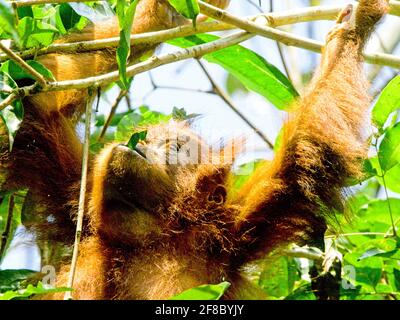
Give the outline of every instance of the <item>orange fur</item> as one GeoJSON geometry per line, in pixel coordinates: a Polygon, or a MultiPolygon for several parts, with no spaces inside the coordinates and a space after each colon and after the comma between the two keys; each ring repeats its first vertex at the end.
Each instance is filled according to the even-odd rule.
{"type": "MultiPolygon", "coordinates": [[[[362,132],[366,122],[366,113],[370,99],[367,92],[368,85],[362,73],[360,52],[373,27],[387,10],[387,2],[382,0],[361,0],[356,16],[356,26],[349,26],[344,12],[338,20],[338,25],[329,36],[320,67],[313,80],[306,95],[294,106],[290,121],[286,125],[282,145],[273,162],[261,166],[235,197],[227,194],[230,164],[186,164],[184,141],[195,141],[201,151],[193,156],[206,160],[217,159],[222,155],[209,153],[206,144],[183,124],[164,125],[148,128],[148,138],[137,146],[137,152],[116,144],[108,145],[93,162],[90,172],[88,211],[83,246],[79,255],[74,297],[80,299],[165,299],[193,286],[227,280],[233,285],[224,297],[228,299],[242,298],[255,292],[242,276],[240,270],[245,263],[258,258],[277,246],[292,241],[319,241],[323,238],[328,217],[342,206],[341,190],[347,178],[361,176],[360,162],[365,156],[367,148],[362,132]],[[177,155],[177,163],[159,160],[172,155],[177,155]]],[[[46,208],[44,216],[52,215],[54,221],[41,221],[47,229],[38,233],[71,243],[74,229],[71,220],[75,212],[78,193],[80,158],[80,146],[64,108],[69,104],[75,112],[85,98],[85,93],[76,98],[72,92],[63,92],[59,106],[53,100],[49,106],[43,101],[54,95],[49,93],[27,100],[28,114],[17,137],[13,152],[2,156],[7,163],[8,177],[5,187],[10,189],[22,186],[31,188],[37,202],[46,208]]],[[[41,58],[57,74],[68,67],[72,71],[64,77],[79,77],[103,71],[102,67],[108,56],[102,52],[95,52],[92,57],[99,57],[99,61],[75,71],[73,61],[80,61],[81,57],[53,55],[41,58]]],[[[150,11],[151,15],[144,14],[136,28],[153,29],[154,25],[149,21],[161,11],[150,11]]],[[[69,265],[60,270],[59,285],[65,285],[69,265]]],[[[158,2],[148,0],[149,8],[154,9],[158,2]]],[[[171,26],[172,19],[156,27],[171,26]]],[[[214,2],[225,5],[226,1],[214,2]]],[[[158,8],[171,10],[168,6],[158,8]]]]}

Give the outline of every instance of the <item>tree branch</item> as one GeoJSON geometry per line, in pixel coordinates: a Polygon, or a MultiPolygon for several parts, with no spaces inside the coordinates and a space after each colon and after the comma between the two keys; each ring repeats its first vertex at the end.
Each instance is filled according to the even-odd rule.
{"type": "MultiPolygon", "coordinates": [[[[250,33],[254,33],[283,43],[289,46],[294,46],[316,52],[321,52],[323,45],[323,43],[303,37],[294,35],[268,26],[262,26],[259,21],[257,23],[250,20],[244,20],[226,11],[210,5],[202,1],[199,1],[199,5],[202,13],[217,20],[231,24],[250,33]]],[[[394,68],[400,68],[400,57],[381,53],[373,53],[371,54],[364,54],[366,61],[370,63],[390,66],[394,68]]],[[[273,24],[274,22],[270,20],[268,24],[273,24]]]]}
{"type": "MultiPolygon", "coordinates": [[[[212,42],[176,51],[172,53],[159,56],[155,56],[143,62],[127,67],[127,76],[133,76],[137,74],[142,73],[160,66],[191,58],[198,58],[204,55],[245,41],[253,37],[257,34],[279,41],[287,45],[294,46],[317,52],[321,52],[323,45],[322,43],[269,27],[260,25],[260,15],[257,19],[257,23],[249,20],[244,20],[219,9],[200,2],[203,11],[213,17],[223,20],[229,24],[223,24],[219,22],[209,22],[195,30],[189,26],[185,26],[155,33],[151,33],[139,35],[135,35],[133,41],[148,41],[152,37],[156,37],[153,41],[158,42],[164,37],[177,37],[180,32],[184,33],[188,33],[213,27],[218,28],[224,28],[234,23],[238,27],[251,31],[250,32],[240,31],[212,42]]],[[[103,75],[76,80],[72,80],[57,82],[49,82],[45,87],[40,90],[35,86],[24,87],[14,90],[10,96],[0,104],[0,108],[4,108],[6,103],[22,97],[36,93],[40,91],[44,92],[87,88],[92,86],[97,87],[119,80],[119,75],[117,70],[103,75]]],[[[400,57],[381,53],[372,53],[370,54],[364,54],[366,61],[371,63],[390,66],[396,68],[400,68],[400,57]]],[[[295,17],[294,13],[266,15],[262,16],[263,23],[270,23],[274,25],[296,21],[298,22],[301,17],[295,17]]],[[[339,8],[323,9],[326,11],[321,11],[321,7],[312,9],[302,10],[312,14],[301,21],[306,21],[306,19],[313,19],[317,16],[326,18],[338,12],[339,8]]],[[[95,48],[99,43],[91,42],[84,50],[95,48]]],[[[78,47],[82,45],[81,43],[74,43],[78,47]]],[[[118,39],[112,39],[112,42],[118,39]]]]}
{"type": "MultiPolygon", "coordinates": [[[[81,181],[79,202],[78,209],[76,232],[72,259],[67,286],[70,288],[73,288],[74,279],[76,270],[79,253],[79,248],[83,224],[83,220],[85,208],[86,198],[87,181],[89,161],[90,133],[91,114],[92,110],[91,105],[91,99],[88,99],[86,104],[85,121],[85,137],[83,151],[81,181]]],[[[68,300],[72,299],[72,295],[70,291],[67,291],[64,296],[64,300],[68,300]]],[[[89,90],[89,97],[91,94],[91,90],[89,90]]]]}
{"type": "MultiPolygon", "coordinates": [[[[240,19],[253,21],[260,25],[274,27],[303,22],[307,22],[321,20],[335,20],[342,7],[340,6],[317,6],[311,7],[272,13],[262,14],[241,18],[240,19]]],[[[171,39],[193,35],[195,34],[236,29],[237,28],[233,25],[219,21],[211,21],[206,22],[199,22],[195,28],[191,25],[186,25],[166,30],[131,35],[131,44],[151,44],[164,42],[171,39]]],[[[36,48],[30,49],[20,52],[16,52],[20,57],[25,59],[44,54],[59,52],[69,52],[73,53],[97,50],[119,46],[119,37],[105,39],[68,43],[53,44],[47,47],[37,50],[36,48]]],[[[0,53],[0,62],[9,58],[5,55],[0,53]]],[[[400,10],[397,14],[400,14],[400,10]]]]}
{"type": "Polygon", "coordinates": [[[0,41],[0,49],[12,60],[16,63],[23,69],[31,75],[42,87],[46,87],[47,83],[44,77],[38,72],[29,65],[21,58],[12,51],[9,49],[0,41]]]}

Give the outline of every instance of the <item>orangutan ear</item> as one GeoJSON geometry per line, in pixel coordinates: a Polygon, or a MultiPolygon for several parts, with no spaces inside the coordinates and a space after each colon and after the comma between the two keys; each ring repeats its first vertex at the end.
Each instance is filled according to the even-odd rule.
{"type": "Polygon", "coordinates": [[[217,185],[211,193],[209,194],[208,199],[209,202],[214,202],[217,204],[224,204],[226,200],[227,196],[227,191],[225,186],[223,185],[217,185]]]}
{"type": "Polygon", "coordinates": [[[224,203],[227,197],[227,193],[226,184],[232,168],[228,165],[222,165],[220,166],[206,166],[198,169],[197,184],[196,188],[199,192],[205,195],[207,200],[220,204],[224,203]]]}

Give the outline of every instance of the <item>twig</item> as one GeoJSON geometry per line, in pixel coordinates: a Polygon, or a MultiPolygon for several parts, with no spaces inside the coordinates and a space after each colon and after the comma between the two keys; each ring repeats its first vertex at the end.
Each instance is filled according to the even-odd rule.
{"type": "Polygon", "coordinates": [[[5,108],[10,105],[16,100],[19,98],[18,94],[14,92],[9,95],[1,102],[0,103],[0,111],[1,111],[5,108]]]}
{"type": "Polygon", "coordinates": [[[121,90],[116,100],[112,106],[109,114],[104,125],[100,134],[98,138],[99,143],[100,142],[102,141],[107,130],[113,118],[122,99],[126,96],[129,91],[130,90],[121,90]]]}
{"type": "Polygon", "coordinates": [[[6,223],[5,228],[2,234],[1,238],[0,257],[0,262],[5,252],[7,245],[8,239],[10,234],[12,221],[14,208],[15,203],[14,199],[14,195],[12,194],[9,199],[8,207],[8,211],[6,223]]]}
{"type": "MultiPolygon", "coordinates": [[[[79,201],[76,230],[74,246],[72,259],[67,286],[70,288],[73,288],[74,280],[79,252],[79,246],[81,237],[85,207],[86,200],[87,178],[89,159],[90,134],[91,118],[91,114],[92,110],[91,105],[91,99],[88,99],[86,104],[85,119],[85,137],[83,149],[82,168],[81,181],[79,201]]],[[[67,291],[64,296],[64,300],[68,300],[72,299],[72,295],[71,291],[67,291]]],[[[89,88],[89,96],[91,96],[93,90],[89,88]]]]}
{"type": "Polygon", "coordinates": [[[322,262],[324,258],[324,254],[323,253],[319,253],[309,249],[299,248],[294,248],[296,249],[286,250],[283,251],[283,255],[298,258],[303,258],[322,262]]]}
{"type": "MultiPolygon", "coordinates": [[[[292,81],[288,66],[285,59],[282,46],[281,46],[280,42],[276,41],[276,44],[278,52],[287,77],[292,84],[294,82],[292,81]]],[[[270,0],[270,13],[273,13],[274,9],[273,0],[270,0]]]]}
{"type": "Polygon", "coordinates": [[[0,48],[5,54],[33,77],[42,87],[46,87],[47,84],[45,78],[38,72],[29,65],[21,58],[9,49],[0,41],[0,48]]]}
{"type": "Polygon", "coordinates": [[[352,236],[358,236],[362,235],[367,236],[376,236],[374,235],[381,236],[385,236],[385,233],[375,232],[356,232],[354,233],[347,233],[331,235],[325,236],[326,239],[333,238],[343,237],[352,236]]]}
{"type": "Polygon", "coordinates": [[[263,140],[269,147],[271,149],[275,148],[274,147],[274,146],[269,140],[257,127],[253,125],[241,111],[237,108],[232,100],[226,92],[219,86],[205,67],[199,60],[198,63],[201,68],[209,80],[216,94],[218,94],[231,109],[233,111],[263,140]]]}

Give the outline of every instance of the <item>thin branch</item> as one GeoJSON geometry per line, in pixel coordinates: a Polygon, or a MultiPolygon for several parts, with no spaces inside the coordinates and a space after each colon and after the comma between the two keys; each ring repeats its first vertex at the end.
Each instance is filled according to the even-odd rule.
{"type": "Polygon", "coordinates": [[[111,108],[111,110],[108,116],[100,134],[98,138],[99,143],[100,142],[102,141],[109,126],[113,118],[114,117],[118,107],[123,98],[126,97],[126,96],[129,91],[130,90],[121,90],[119,94],[111,108]]]}
{"type": "Polygon", "coordinates": [[[147,92],[141,100],[146,101],[148,97],[152,95],[155,91],[160,90],[177,90],[182,91],[199,93],[216,95],[215,91],[210,90],[206,90],[187,88],[183,87],[173,86],[160,85],[156,83],[151,72],[148,73],[150,82],[152,88],[148,93],[147,92]]]}
{"type": "Polygon", "coordinates": [[[18,93],[14,92],[6,97],[1,103],[0,101],[0,111],[1,111],[5,108],[10,105],[16,100],[20,97],[19,96],[18,93]]]}
{"type": "Polygon", "coordinates": [[[231,109],[237,115],[266,143],[269,147],[271,149],[275,148],[274,147],[274,146],[269,140],[257,127],[253,125],[241,111],[237,108],[232,100],[229,96],[225,91],[224,89],[219,86],[205,67],[200,61],[198,61],[199,65],[209,80],[216,94],[218,94],[231,109]]]}
{"type": "Polygon", "coordinates": [[[283,255],[292,257],[297,258],[303,258],[311,260],[313,260],[321,262],[324,260],[324,255],[323,253],[319,253],[314,250],[307,249],[303,248],[294,248],[296,249],[284,250],[282,253],[283,255]]]}
{"type": "Polygon", "coordinates": [[[356,232],[352,233],[347,233],[331,235],[325,236],[326,239],[333,238],[345,237],[352,236],[362,236],[360,235],[369,236],[385,236],[385,233],[377,232],[356,232]]]}
{"type": "MultiPolygon", "coordinates": [[[[283,66],[286,74],[286,75],[292,84],[293,83],[291,78],[288,66],[285,58],[284,55],[283,49],[279,41],[274,42],[276,43],[277,49],[283,66]]],[[[274,9],[273,0],[270,0],[270,13],[273,13],[274,9]]]]}
{"type": "Polygon", "coordinates": [[[0,49],[12,60],[16,63],[23,69],[31,75],[42,87],[46,87],[47,83],[44,77],[38,72],[29,65],[21,58],[8,48],[0,41],[0,49]]]}
{"type": "MultiPolygon", "coordinates": [[[[81,181],[79,201],[76,230],[74,246],[72,259],[67,286],[70,288],[73,288],[74,280],[79,252],[79,246],[82,232],[83,220],[85,209],[86,198],[87,180],[89,160],[90,133],[91,119],[92,108],[91,107],[91,99],[88,99],[86,104],[85,121],[85,137],[83,149],[82,168],[81,181]]],[[[64,300],[68,300],[72,299],[72,293],[69,291],[64,294],[64,300]]],[[[91,96],[93,90],[89,90],[89,96],[91,96]]]]}

